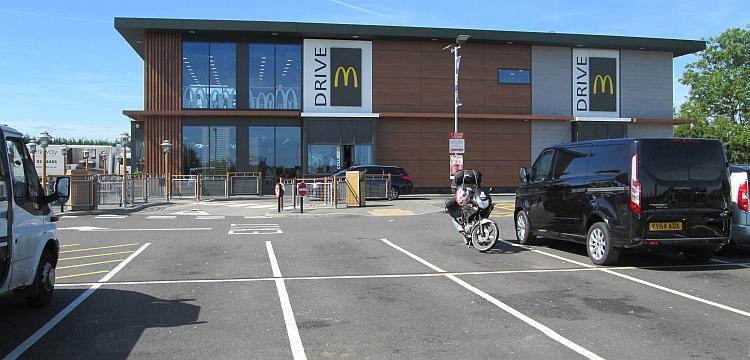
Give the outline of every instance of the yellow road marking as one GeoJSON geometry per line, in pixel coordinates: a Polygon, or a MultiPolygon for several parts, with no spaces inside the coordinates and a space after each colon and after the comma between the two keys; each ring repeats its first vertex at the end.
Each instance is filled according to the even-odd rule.
{"type": "Polygon", "coordinates": [[[72,268],[82,267],[87,266],[91,266],[104,264],[120,262],[126,259],[117,259],[115,260],[104,261],[98,262],[81,264],[65,266],[60,266],[56,268],[58,270],[72,268]]]}
{"type": "Polygon", "coordinates": [[[71,247],[78,246],[81,244],[70,244],[66,245],[61,245],[60,247],[62,248],[67,247],[71,247]]]}
{"type": "Polygon", "coordinates": [[[62,276],[56,276],[56,279],[60,279],[85,276],[91,275],[105,273],[107,273],[111,270],[103,270],[101,271],[97,271],[85,273],[68,275],[62,276]]]}
{"type": "Polygon", "coordinates": [[[110,256],[112,255],[127,254],[133,253],[135,251],[123,251],[121,252],[117,252],[101,254],[89,255],[74,257],[66,258],[62,258],[58,260],[60,261],[71,260],[87,258],[95,257],[110,256]]]}
{"type": "Polygon", "coordinates": [[[61,254],[66,253],[78,252],[96,250],[114,248],[123,247],[134,246],[139,244],[137,243],[133,243],[129,244],[114,245],[98,247],[79,249],[63,251],[60,252],[61,254]]]}

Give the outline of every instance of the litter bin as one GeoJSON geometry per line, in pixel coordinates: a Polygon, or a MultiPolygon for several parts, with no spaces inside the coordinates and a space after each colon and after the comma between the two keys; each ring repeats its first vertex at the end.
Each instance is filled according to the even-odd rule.
{"type": "Polygon", "coordinates": [[[346,202],[348,207],[362,207],[366,206],[366,190],[365,171],[346,171],[346,177],[347,191],[346,202]]]}

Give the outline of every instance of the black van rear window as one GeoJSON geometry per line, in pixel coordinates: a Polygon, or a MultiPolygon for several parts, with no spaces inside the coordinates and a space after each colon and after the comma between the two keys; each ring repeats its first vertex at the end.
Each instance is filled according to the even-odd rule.
{"type": "Polygon", "coordinates": [[[386,167],[384,172],[385,174],[398,175],[403,175],[406,173],[405,172],[402,168],[396,167],[386,167]]]}
{"type": "Polygon", "coordinates": [[[723,148],[720,142],[716,141],[699,141],[685,140],[684,144],[687,150],[690,178],[698,180],[711,180],[721,176],[726,165],[726,161],[723,148]]]}
{"type": "Polygon", "coordinates": [[[685,151],[684,143],[681,141],[658,139],[660,140],[645,140],[640,142],[639,152],[639,159],[642,169],[658,180],[663,181],[684,181],[688,179],[687,155],[685,151]]]}
{"type": "Polygon", "coordinates": [[[585,177],[587,173],[589,150],[589,146],[582,146],[580,147],[560,148],[557,152],[555,159],[553,178],[562,180],[579,177],[585,177]]]}

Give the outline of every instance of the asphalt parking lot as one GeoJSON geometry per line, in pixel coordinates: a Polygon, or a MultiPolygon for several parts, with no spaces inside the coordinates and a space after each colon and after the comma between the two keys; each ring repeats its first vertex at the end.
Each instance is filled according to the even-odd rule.
{"type": "Polygon", "coordinates": [[[436,201],[426,199],[419,206],[433,206],[435,211],[396,212],[355,216],[267,216],[269,199],[242,206],[196,204],[170,207],[126,215],[64,217],[58,235],[63,246],[53,305],[42,309],[28,308],[23,301],[10,297],[0,298],[0,354],[13,358],[121,359],[125,358],[318,359],[477,359],[515,358],[528,359],[604,359],[687,358],[728,359],[750,358],[750,254],[738,251],[704,265],[691,264],[676,254],[624,256],[622,266],[605,268],[591,266],[583,246],[557,242],[531,247],[516,245],[509,206],[500,203],[493,217],[499,222],[503,241],[486,254],[465,247],[436,201]]]}

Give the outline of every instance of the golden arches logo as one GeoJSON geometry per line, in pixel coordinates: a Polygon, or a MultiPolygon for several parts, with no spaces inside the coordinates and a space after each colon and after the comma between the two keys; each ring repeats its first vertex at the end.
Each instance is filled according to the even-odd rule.
{"type": "Polygon", "coordinates": [[[343,66],[339,66],[335,72],[334,83],[334,87],[338,87],[339,81],[339,74],[343,72],[344,80],[344,86],[347,87],[349,86],[349,76],[351,72],[353,76],[353,84],[356,89],[358,86],[358,77],[356,69],[354,67],[350,66],[345,69],[343,66]]]}
{"type": "Polygon", "coordinates": [[[601,86],[601,92],[605,94],[605,90],[607,83],[609,86],[609,94],[612,95],[614,94],[614,86],[612,78],[609,74],[604,76],[600,75],[596,75],[593,86],[593,94],[597,94],[598,85],[601,83],[600,88],[601,86]]]}

